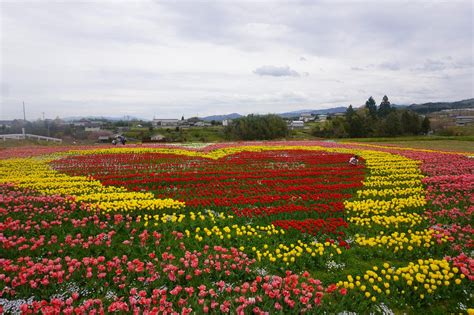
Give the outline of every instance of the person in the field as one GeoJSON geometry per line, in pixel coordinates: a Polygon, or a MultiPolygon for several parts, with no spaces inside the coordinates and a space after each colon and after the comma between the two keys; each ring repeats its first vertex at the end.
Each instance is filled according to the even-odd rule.
{"type": "Polygon", "coordinates": [[[355,155],[351,157],[349,161],[349,164],[356,166],[357,166],[359,162],[359,158],[358,155],[355,155]]]}

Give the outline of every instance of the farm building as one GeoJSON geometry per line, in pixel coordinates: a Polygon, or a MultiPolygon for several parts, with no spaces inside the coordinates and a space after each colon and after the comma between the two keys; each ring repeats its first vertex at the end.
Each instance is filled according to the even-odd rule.
{"type": "Polygon", "coordinates": [[[176,127],[180,121],[179,119],[153,119],[152,123],[153,127],[176,127]]]}
{"type": "Polygon", "coordinates": [[[304,121],[293,121],[290,123],[290,127],[293,129],[302,128],[304,128],[304,121]]]}

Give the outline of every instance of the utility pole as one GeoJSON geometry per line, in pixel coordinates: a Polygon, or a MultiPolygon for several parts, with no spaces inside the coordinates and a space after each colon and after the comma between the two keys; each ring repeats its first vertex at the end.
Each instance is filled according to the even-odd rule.
{"type": "Polygon", "coordinates": [[[24,100],[23,102],[23,107],[24,121],[24,125],[23,125],[24,127],[22,129],[23,139],[26,139],[26,129],[25,131],[26,125],[26,114],[24,100]]]}
{"type": "Polygon", "coordinates": [[[49,120],[45,120],[45,112],[42,112],[42,117],[43,123],[46,123],[47,129],[47,136],[50,137],[50,122],[49,120]]]}

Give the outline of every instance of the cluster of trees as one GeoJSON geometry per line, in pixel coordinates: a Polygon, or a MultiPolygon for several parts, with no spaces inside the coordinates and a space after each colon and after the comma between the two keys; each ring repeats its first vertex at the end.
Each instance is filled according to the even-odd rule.
{"type": "Polygon", "coordinates": [[[262,115],[256,115],[250,114],[250,115],[233,120],[231,124],[225,127],[224,132],[227,139],[234,140],[268,140],[286,137],[288,134],[288,127],[286,122],[280,117],[274,114],[262,115]]]}
{"type": "Polygon", "coordinates": [[[405,109],[397,109],[391,106],[387,96],[384,96],[382,101],[378,107],[372,96],[366,102],[365,106],[356,110],[350,105],[346,112],[345,117],[335,117],[330,120],[322,127],[316,127],[313,131],[314,136],[343,138],[348,137],[354,138],[361,137],[389,137],[403,135],[411,135],[426,134],[430,129],[430,122],[427,116],[423,118],[415,112],[405,109]]]}

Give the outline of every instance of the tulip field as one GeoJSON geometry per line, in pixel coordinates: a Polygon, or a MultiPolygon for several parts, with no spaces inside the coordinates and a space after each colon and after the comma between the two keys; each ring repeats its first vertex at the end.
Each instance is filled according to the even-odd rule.
{"type": "Polygon", "coordinates": [[[0,149],[0,313],[89,314],[117,313],[152,314],[302,314],[351,312],[397,314],[423,311],[436,314],[455,313],[474,314],[474,240],[473,236],[474,158],[465,152],[447,152],[365,144],[309,141],[215,143],[204,146],[145,145],[70,147],[22,147],[0,149]],[[360,155],[359,166],[349,165],[348,160],[354,154],[360,155]]]}

